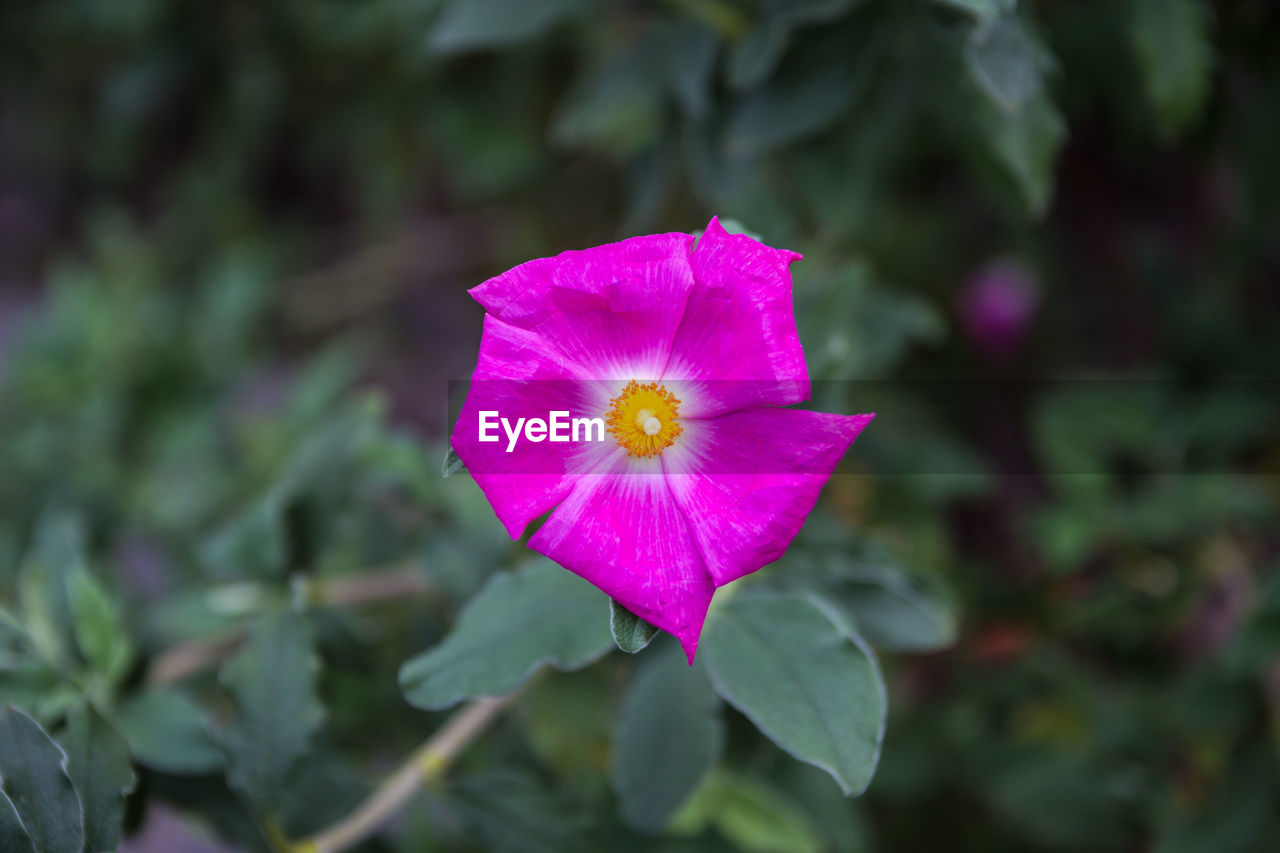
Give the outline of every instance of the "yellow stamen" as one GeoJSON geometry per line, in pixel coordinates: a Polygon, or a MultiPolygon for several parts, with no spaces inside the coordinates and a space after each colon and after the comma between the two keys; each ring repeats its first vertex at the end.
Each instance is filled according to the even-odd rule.
{"type": "Polygon", "coordinates": [[[615,437],[619,445],[627,449],[629,455],[644,457],[661,454],[683,432],[678,420],[680,401],[663,386],[656,383],[641,384],[632,379],[618,396],[611,400],[611,410],[606,420],[609,433],[615,437]]]}

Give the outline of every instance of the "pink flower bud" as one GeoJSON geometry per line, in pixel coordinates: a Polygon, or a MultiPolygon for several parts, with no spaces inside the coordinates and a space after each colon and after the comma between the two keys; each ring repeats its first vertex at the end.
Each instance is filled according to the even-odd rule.
{"type": "Polygon", "coordinates": [[[1011,357],[1020,348],[1032,322],[1039,304],[1039,287],[1031,273],[1019,263],[1004,258],[986,263],[972,274],[962,289],[958,302],[959,319],[966,335],[973,344],[986,355],[997,358],[1011,357]]]}

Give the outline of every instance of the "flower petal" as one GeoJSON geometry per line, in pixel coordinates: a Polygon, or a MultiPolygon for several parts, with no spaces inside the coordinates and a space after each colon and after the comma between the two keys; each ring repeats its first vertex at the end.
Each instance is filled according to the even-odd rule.
{"type": "Polygon", "coordinates": [[[697,523],[693,527],[698,546],[717,587],[753,572],[782,556],[816,503],[821,490],[851,444],[874,415],[847,416],[788,409],[752,408],[715,418],[687,422],[679,441],[665,452],[662,460],[670,488],[683,512],[697,523]]]}
{"type": "Polygon", "coordinates": [[[678,637],[691,663],[715,587],[697,548],[690,523],[672,496],[653,459],[636,460],[619,449],[609,472],[582,476],[573,491],[529,541],[529,546],[594,584],[638,616],[678,637]]]}
{"type": "Polygon", "coordinates": [[[631,238],[620,242],[529,261],[469,291],[490,315],[542,337],[547,347],[580,366],[583,373],[593,378],[654,379],[660,376],[694,281],[688,257],[693,238],[688,234],[672,233],[631,238]]]}
{"type": "Polygon", "coordinates": [[[513,539],[520,537],[529,522],[550,510],[571,492],[574,474],[593,469],[605,445],[598,443],[531,442],[522,436],[509,451],[509,438],[501,425],[487,433],[497,440],[480,441],[480,412],[490,412],[516,426],[518,418],[548,418],[549,412],[562,409],[572,416],[597,417],[604,402],[597,398],[602,383],[577,379],[578,367],[548,349],[540,336],[486,315],[478,363],[451,438],[451,446],[465,464],[513,539]]]}
{"type": "Polygon", "coordinates": [[[695,282],[662,377],[663,381],[682,380],[673,386],[684,403],[681,415],[692,418],[709,417],[751,406],[795,404],[809,398],[809,377],[794,318],[790,264],[801,257],[797,253],[772,248],[744,235],[730,235],[713,217],[693,252],[691,262],[695,282]]]}

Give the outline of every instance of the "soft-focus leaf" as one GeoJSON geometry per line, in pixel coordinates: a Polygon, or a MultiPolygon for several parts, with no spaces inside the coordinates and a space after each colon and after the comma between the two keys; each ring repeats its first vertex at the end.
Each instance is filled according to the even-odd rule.
{"type": "Polygon", "coordinates": [[[719,701],[699,661],[690,667],[677,645],[667,642],[638,669],[623,697],[617,716],[612,771],[613,785],[619,799],[621,816],[636,829],[659,831],[701,782],[716,759],[724,740],[719,701]]]}
{"type": "Polygon", "coordinates": [[[251,505],[239,515],[217,530],[201,544],[200,553],[202,562],[214,569],[250,576],[269,576],[283,573],[287,557],[283,514],[288,497],[278,485],[251,505]]]}
{"type": "Polygon", "coordinates": [[[777,65],[789,43],[794,29],[806,24],[814,24],[836,19],[857,4],[860,0],[766,0],[760,19],[752,30],[735,47],[730,56],[728,67],[729,82],[736,88],[750,88],[764,81],[777,65]]]}
{"type": "Polygon", "coordinates": [[[212,773],[224,767],[225,755],[211,735],[203,711],[175,688],[154,688],[138,692],[121,703],[112,714],[112,722],[129,743],[134,759],[139,763],[162,772],[176,775],[212,773]]]}
{"type": "Polygon", "coordinates": [[[239,712],[222,734],[228,765],[227,782],[264,813],[271,814],[278,808],[290,771],[308,748],[312,736],[323,720],[323,709],[316,694],[317,662],[306,625],[294,614],[266,617],[253,626],[246,646],[222,669],[222,681],[234,695],[239,712]]]}
{"type": "Polygon", "coordinates": [[[934,0],[934,2],[960,10],[972,16],[980,23],[986,23],[1003,14],[1011,12],[1016,8],[1017,0],[934,0]]]}
{"type": "Polygon", "coordinates": [[[1267,756],[1255,755],[1244,759],[1245,768],[1253,771],[1254,779],[1243,775],[1227,780],[1223,787],[1208,794],[1193,810],[1174,809],[1163,821],[1153,849],[1157,853],[1195,853],[1210,849],[1218,853],[1250,853],[1258,848],[1260,839],[1276,837],[1277,819],[1273,796],[1274,790],[1257,783],[1270,773],[1261,767],[1267,756]]]}
{"type": "Polygon", "coordinates": [[[442,13],[430,36],[430,44],[433,50],[444,53],[499,47],[531,38],[546,31],[583,8],[583,0],[452,0],[442,13]]]}
{"type": "MultiPolygon", "coordinates": [[[[200,549],[201,560],[213,571],[230,576],[278,576],[308,561],[311,551],[325,544],[328,528],[313,529],[309,538],[290,536],[290,511],[309,501],[313,506],[330,505],[341,501],[351,488],[350,475],[354,463],[368,447],[381,417],[381,406],[374,397],[359,398],[305,428],[291,447],[270,485],[250,504],[206,539],[200,549]]],[[[322,398],[324,382],[314,393],[322,398]]],[[[300,399],[312,396],[299,393],[300,399]]],[[[306,402],[304,409],[316,404],[306,402]]]]}
{"type": "Polygon", "coordinates": [[[31,841],[34,853],[74,853],[81,850],[85,841],[84,822],[80,801],[66,769],[67,757],[55,741],[32,719],[17,709],[10,707],[0,711],[0,784],[31,841]]]}
{"type": "Polygon", "coordinates": [[[83,525],[76,516],[50,508],[40,515],[35,532],[33,545],[25,557],[18,581],[18,588],[24,629],[37,653],[52,667],[63,668],[72,665],[74,624],[65,578],[83,562],[83,525]]]}
{"type": "Polygon", "coordinates": [[[1007,113],[993,106],[977,110],[979,126],[994,157],[1013,183],[1028,211],[1035,216],[1043,215],[1052,197],[1054,170],[1058,152],[1065,138],[1066,130],[1061,114],[1042,88],[1015,113],[1007,113]]]}
{"type": "Polygon", "coordinates": [[[801,336],[810,370],[814,378],[841,380],[873,378],[887,375],[918,345],[939,343],[944,335],[944,323],[934,305],[916,295],[873,283],[871,271],[862,263],[848,263],[839,273],[823,277],[810,277],[796,293],[801,336]]]}
{"type": "Polygon", "coordinates": [[[77,566],[67,577],[67,592],[73,618],[77,645],[90,666],[111,684],[123,676],[133,657],[133,648],[118,609],[99,582],[82,566],[77,566]]]}
{"type": "Polygon", "coordinates": [[[12,704],[25,710],[42,723],[52,723],[82,698],[81,689],[71,682],[64,680],[63,676],[40,661],[32,660],[11,668],[0,670],[0,703],[12,704]]]}
{"type": "Polygon", "coordinates": [[[615,643],[620,650],[634,654],[646,648],[660,629],[637,616],[615,600],[610,598],[610,629],[615,643]]]}
{"type": "Polygon", "coordinates": [[[601,594],[589,583],[548,560],[538,560],[517,571],[495,575],[462,610],[451,632],[440,644],[405,663],[400,672],[400,684],[407,700],[418,708],[431,709],[446,708],[466,698],[502,695],[516,688],[541,665],[548,663],[566,672],[586,666],[614,646],[603,612],[601,594]]]}
{"type": "Polygon", "coordinates": [[[982,90],[1002,110],[1008,113],[1018,113],[1034,95],[1041,90],[1043,74],[1052,66],[1050,55],[1028,32],[1022,20],[1013,14],[996,19],[987,25],[974,29],[966,43],[965,58],[968,69],[982,90]]]}
{"type": "Polygon", "coordinates": [[[1132,42],[1146,97],[1164,134],[1171,135],[1183,129],[1201,113],[1208,94],[1213,56],[1208,30],[1209,9],[1199,0],[1133,0],[1132,42]]]}
{"type": "Polygon", "coordinates": [[[846,793],[859,793],[867,788],[878,761],[886,714],[885,688],[872,653],[835,611],[812,597],[796,593],[735,596],[710,615],[703,635],[702,652],[713,685],[724,699],[751,719],[764,734],[793,756],[830,772],[846,793]]]}
{"type": "Polygon", "coordinates": [[[719,48],[719,43],[713,30],[706,26],[692,22],[684,22],[670,28],[665,34],[663,40],[665,59],[662,67],[667,85],[682,107],[694,118],[701,118],[709,111],[711,76],[719,48]]]}
{"type": "Polygon", "coordinates": [[[451,792],[451,800],[475,835],[484,840],[488,849],[502,853],[572,853],[582,849],[582,822],[566,813],[564,807],[531,778],[522,774],[510,772],[493,772],[466,778],[455,784],[451,792]]]}
{"type": "Polygon", "coordinates": [[[529,746],[544,764],[572,783],[597,790],[610,753],[612,741],[613,714],[617,701],[616,683],[604,672],[589,669],[576,673],[535,680],[522,694],[512,714],[529,746]]]}
{"type": "Polygon", "coordinates": [[[709,824],[713,825],[740,850],[756,853],[819,853],[823,848],[822,838],[812,819],[799,804],[773,785],[749,775],[721,771],[713,774],[673,820],[669,831],[676,834],[693,834],[709,824]]]}
{"type": "Polygon", "coordinates": [[[729,117],[725,131],[725,149],[732,157],[751,157],[814,133],[836,120],[851,104],[857,91],[860,79],[854,57],[824,49],[820,61],[816,56],[791,66],[762,86],[739,99],[729,117]]]}
{"type": "Polygon", "coordinates": [[[651,36],[638,40],[597,67],[591,69],[576,83],[558,106],[552,122],[551,134],[556,141],[564,145],[589,147],[621,157],[632,156],[650,147],[657,138],[662,125],[663,81],[659,76],[666,61],[664,47],[658,37],[651,36]]]}
{"type": "Polygon", "coordinates": [[[862,636],[873,646],[887,650],[917,652],[937,651],[955,642],[958,626],[954,607],[934,591],[926,589],[897,570],[885,565],[863,565],[851,568],[844,582],[831,591],[830,598],[849,613],[862,636]]]}
{"type": "Polygon", "coordinates": [[[124,810],[124,798],[136,783],[130,763],[129,743],[90,706],[84,705],[69,715],[67,727],[60,739],[67,756],[66,768],[78,794],[83,810],[86,853],[113,853],[117,847],[124,810]]]}
{"type": "Polygon", "coordinates": [[[823,515],[812,517],[786,557],[786,577],[804,585],[811,581],[824,599],[839,606],[850,617],[861,636],[876,648],[899,651],[928,652],[943,648],[954,642],[958,629],[958,618],[952,594],[938,579],[907,573],[905,558],[897,550],[875,541],[863,541],[850,534],[842,523],[823,515]]]}

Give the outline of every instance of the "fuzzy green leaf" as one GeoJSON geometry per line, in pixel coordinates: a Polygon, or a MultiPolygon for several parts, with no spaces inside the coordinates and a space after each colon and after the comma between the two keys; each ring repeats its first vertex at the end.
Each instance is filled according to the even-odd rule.
{"type": "Polygon", "coordinates": [[[610,629],[615,643],[620,650],[633,654],[645,649],[660,630],[633,613],[615,600],[610,598],[610,629]]]}
{"type": "Polygon", "coordinates": [[[211,735],[203,712],[181,692],[172,688],[157,688],[140,692],[121,703],[112,716],[112,722],[128,741],[135,760],[148,767],[174,775],[211,773],[220,770],[225,764],[224,754],[211,735]]]}
{"type": "Polygon", "coordinates": [[[470,697],[502,695],[516,688],[541,665],[549,663],[562,670],[574,670],[593,662],[613,646],[611,634],[601,615],[601,593],[583,579],[547,560],[540,560],[516,572],[495,575],[462,610],[454,627],[440,644],[405,663],[400,672],[400,684],[407,700],[418,708],[442,709],[470,697]]]}
{"type": "Polygon", "coordinates": [[[441,54],[505,46],[532,38],[548,30],[582,8],[582,0],[453,0],[442,13],[430,37],[430,47],[441,54]]]}
{"type": "Polygon", "coordinates": [[[123,676],[133,658],[133,647],[116,606],[100,583],[81,565],[76,565],[66,577],[68,601],[70,605],[76,641],[81,653],[92,669],[113,684],[123,676]]]}
{"type": "Polygon", "coordinates": [[[316,694],[317,662],[306,625],[294,614],[267,617],[254,626],[244,649],[223,668],[222,681],[234,695],[240,712],[222,735],[228,763],[228,783],[264,814],[276,812],[291,770],[307,750],[311,737],[323,719],[323,711],[316,694]]]}
{"type": "Polygon", "coordinates": [[[794,757],[824,769],[834,777],[846,794],[860,793],[868,786],[878,761],[885,723],[886,695],[879,668],[869,648],[833,606],[813,596],[797,593],[769,593],[733,597],[708,618],[701,646],[710,679],[721,696],[755,723],[761,732],[794,757]]]}
{"type": "Polygon", "coordinates": [[[84,813],[85,853],[109,853],[116,850],[124,814],[124,797],[133,787],[136,781],[130,762],[129,743],[90,706],[82,705],[69,715],[67,728],[59,738],[67,754],[67,771],[79,796],[84,813]]]}
{"type": "Polygon", "coordinates": [[[612,779],[623,819],[636,828],[649,831],[660,831],[675,812],[695,790],[717,758],[724,740],[719,701],[699,661],[689,666],[680,648],[669,642],[640,667],[624,695],[616,723],[612,779]]]}
{"type": "Polygon", "coordinates": [[[66,769],[67,755],[37,722],[15,708],[10,707],[0,712],[0,785],[31,842],[34,853],[75,853],[83,848],[85,837],[81,803],[66,769]]]}

